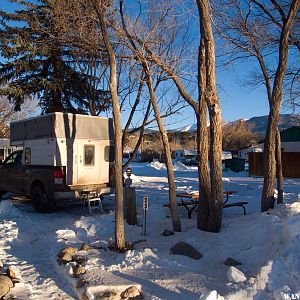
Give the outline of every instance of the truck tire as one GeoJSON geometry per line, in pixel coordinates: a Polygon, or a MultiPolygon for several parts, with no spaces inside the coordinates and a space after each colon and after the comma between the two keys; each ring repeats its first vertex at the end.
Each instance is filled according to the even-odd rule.
{"type": "Polygon", "coordinates": [[[31,195],[32,195],[33,206],[35,210],[35,211],[43,213],[49,212],[51,208],[51,205],[48,198],[44,188],[43,185],[40,184],[33,187],[31,195]]]}

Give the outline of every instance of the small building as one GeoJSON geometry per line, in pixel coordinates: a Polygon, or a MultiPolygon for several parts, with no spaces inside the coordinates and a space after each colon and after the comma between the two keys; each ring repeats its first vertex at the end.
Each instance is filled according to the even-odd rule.
{"type": "Polygon", "coordinates": [[[123,154],[123,159],[127,161],[129,159],[134,155],[133,161],[137,162],[141,162],[142,158],[142,153],[141,149],[138,149],[137,154],[136,152],[135,156],[132,149],[126,149],[123,154]]]}
{"type": "Polygon", "coordinates": [[[226,160],[227,159],[232,159],[232,155],[231,151],[223,151],[222,154],[222,161],[226,160]]]}
{"type": "Polygon", "coordinates": [[[250,147],[238,151],[238,157],[244,159],[248,162],[249,154],[249,153],[254,152],[263,152],[262,147],[260,146],[250,146],[250,147]]]}
{"type": "Polygon", "coordinates": [[[173,152],[173,156],[175,160],[179,161],[184,162],[187,160],[196,159],[197,157],[197,152],[196,150],[188,149],[179,149],[181,150],[176,150],[173,152]]]}
{"type": "Polygon", "coordinates": [[[16,146],[11,146],[10,143],[10,139],[6,138],[1,138],[0,141],[0,160],[3,160],[12,153],[12,152],[17,150],[21,148],[16,146]]]}
{"type": "Polygon", "coordinates": [[[283,152],[300,152],[300,126],[294,126],[280,132],[281,140],[281,147],[283,152]]]}

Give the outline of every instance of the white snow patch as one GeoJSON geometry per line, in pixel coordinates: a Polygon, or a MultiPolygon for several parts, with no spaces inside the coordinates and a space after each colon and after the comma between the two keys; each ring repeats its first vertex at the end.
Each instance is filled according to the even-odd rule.
{"type": "Polygon", "coordinates": [[[158,162],[160,161],[153,161],[155,162],[151,162],[148,166],[157,170],[161,170],[166,169],[166,165],[163,163],[158,162]]]}

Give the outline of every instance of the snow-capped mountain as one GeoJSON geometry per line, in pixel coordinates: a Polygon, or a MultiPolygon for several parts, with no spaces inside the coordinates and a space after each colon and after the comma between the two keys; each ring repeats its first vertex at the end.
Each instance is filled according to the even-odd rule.
{"type": "MultiPolygon", "coordinates": [[[[250,129],[257,134],[261,136],[264,136],[267,128],[268,119],[268,115],[264,115],[264,116],[253,117],[249,119],[239,119],[235,121],[227,123],[224,125],[225,127],[233,125],[238,122],[245,122],[246,127],[250,129]]],[[[293,126],[299,126],[300,124],[300,115],[294,114],[280,114],[279,119],[279,129],[281,130],[289,128],[293,126]]],[[[193,132],[197,130],[197,128],[196,124],[190,124],[180,128],[172,130],[172,131],[179,132],[193,132]]],[[[208,125],[209,127],[209,123],[208,121],[208,125]]]]}

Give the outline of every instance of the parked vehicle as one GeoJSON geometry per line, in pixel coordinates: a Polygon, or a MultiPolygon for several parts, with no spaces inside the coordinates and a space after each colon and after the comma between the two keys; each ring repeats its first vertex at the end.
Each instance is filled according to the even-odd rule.
{"type": "Polygon", "coordinates": [[[4,160],[0,166],[0,193],[11,192],[32,196],[34,208],[39,212],[48,211],[58,201],[66,199],[76,199],[87,193],[102,195],[111,193],[112,189],[113,167],[113,124],[112,119],[91,116],[61,113],[54,113],[46,115],[11,123],[11,145],[22,146],[23,150],[15,151],[4,160]]]}

